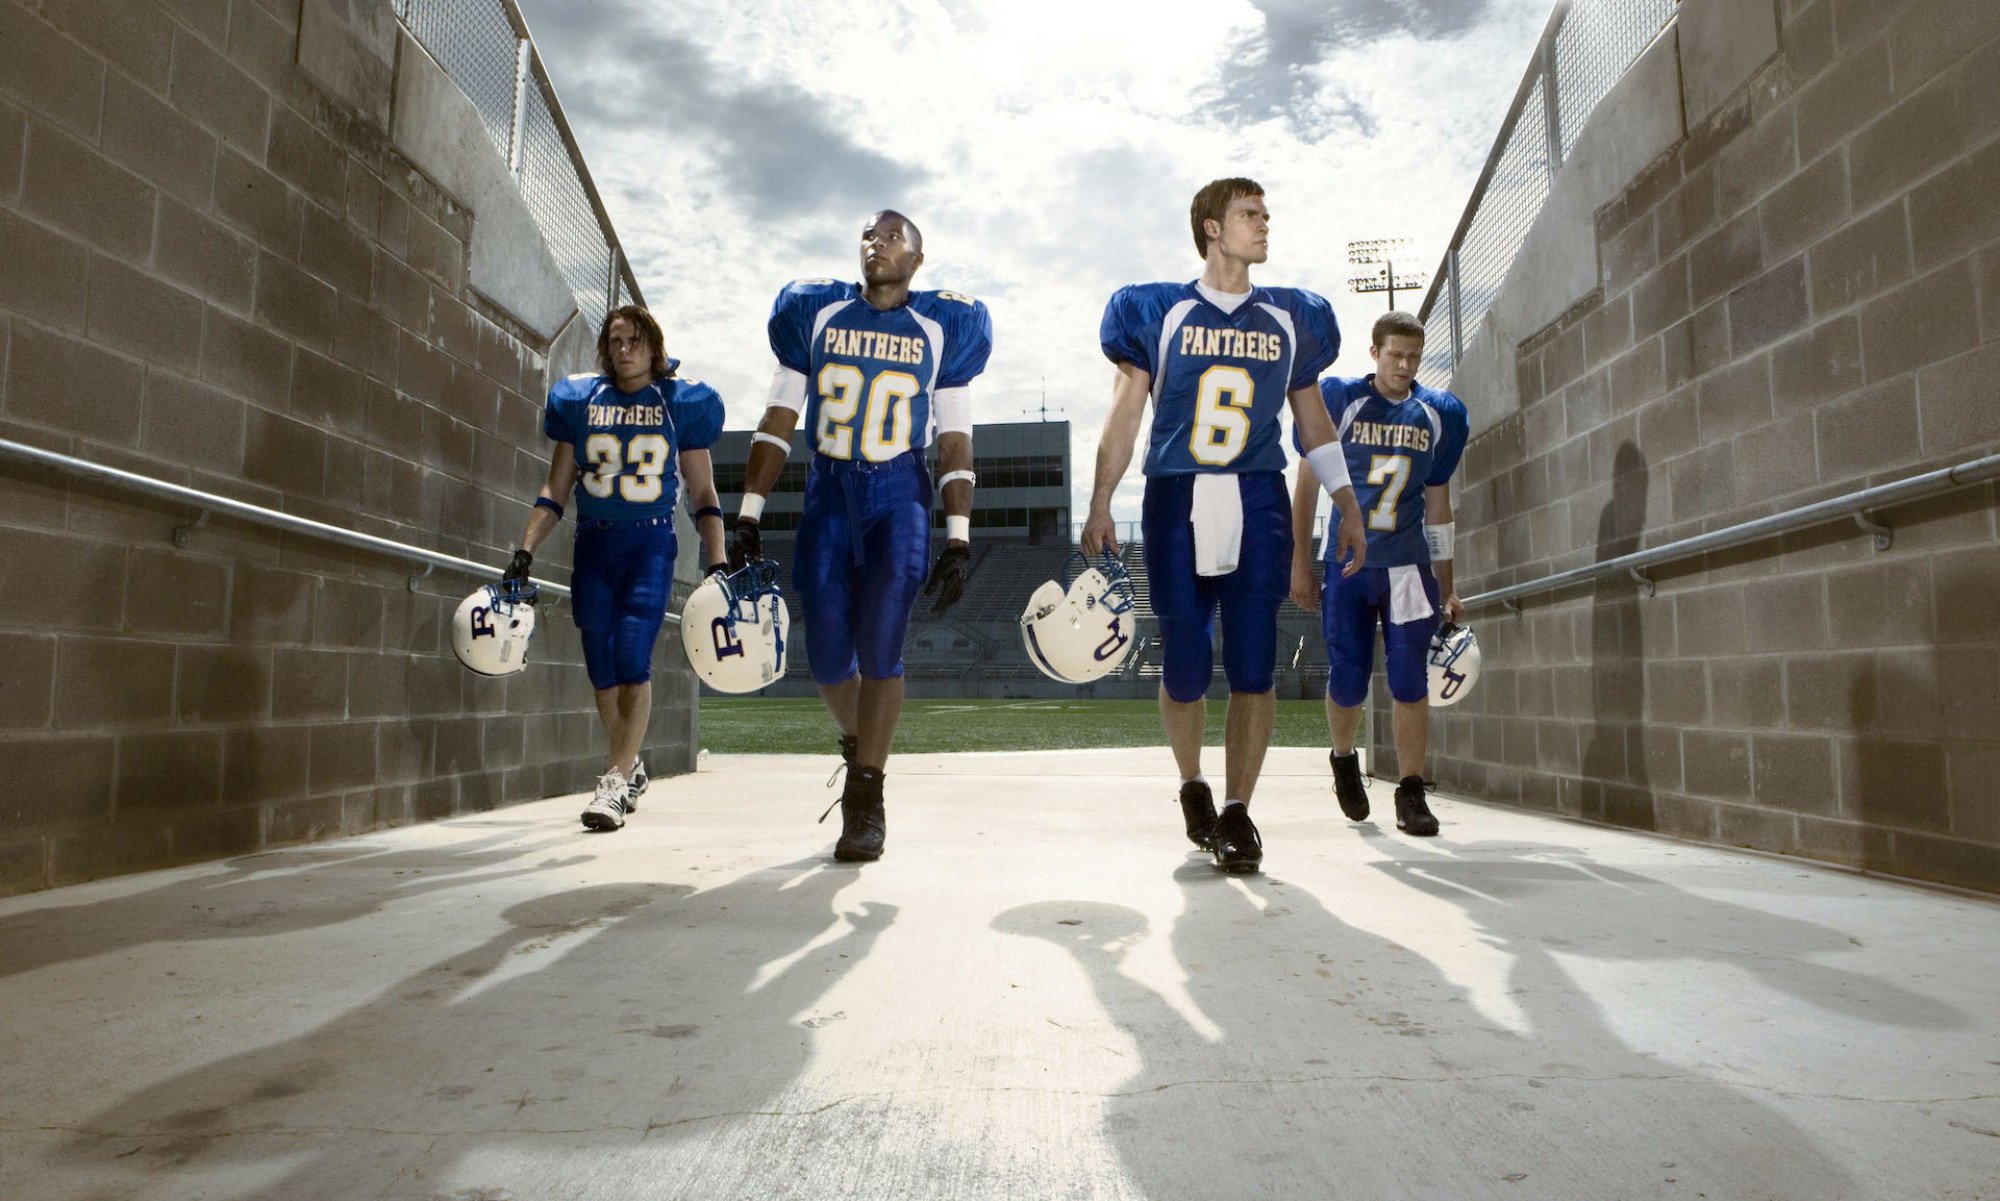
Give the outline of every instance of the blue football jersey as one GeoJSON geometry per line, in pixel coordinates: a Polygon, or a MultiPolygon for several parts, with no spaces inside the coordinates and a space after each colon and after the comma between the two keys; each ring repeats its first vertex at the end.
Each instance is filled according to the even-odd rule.
{"type": "Polygon", "coordinates": [[[543,425],[548,438],[573,446],[580,471],[575,503],[579,519],[623,521],[672,515],[678,495],[677,455],[682,451],[708,448],[720,437],[725,409],[715,390],[700,381],[672,378],[653,382],[636,393],[623,393],[609,375],[577,374],[559,381],[549,392],[543,425]]]}
{"type": "Polygon", "coordinates": [[[777,295],[768,323],[769,342],[781,365],[806,377],[805,426],[813,449],[834,459],[883,462],[911,450],[922,451],[933,440],[934,397],[938,391],[965,387],[984,370],[991,351],[991,319],[985,306],[973,298],[949,291],[911,292],[906,303],[883,312],[868,304],[858,284],[829,280],[798,280],[777,295]]]}
{"type": "Polygon", "coordinates": [[[1372,375],[1356,379],[1329,378],[1321,383],[1321,393],[1341,440],[1355,493],[1367,525],[1367,564],[1370,568],[1427,564],[1431,561],[1423,529],[1425,514],[1424,487],[1448,484],[1465,449],[1469,428],[1467,411],[1455,395],[1413,383],[1411,395],[1401,402],[1391,402],[1375,392],[1372,375]]]}
{"type": "Polygon", "coordinates": [[[1106,307],[1100,329],[1101,349],[1114,362],[1135,364],[1151,374],[1154,415],[1143,472],[1148,476],[1212,472],[1282,471],[1286,464],[1279,423],[1290,391],[1311,385],[1338,355],[1339,334],[1333,310],[1324,297],[1296,288],[1258,288],[1230,314],[1204,298],[1193,282],[1131,285],[1114,293],[1106,307]]]}

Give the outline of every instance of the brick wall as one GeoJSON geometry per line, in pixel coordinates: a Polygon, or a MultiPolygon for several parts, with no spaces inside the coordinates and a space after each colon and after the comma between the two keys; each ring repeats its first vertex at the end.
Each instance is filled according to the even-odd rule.
{"type": "MultiPolygon", "coordinates": [[[[467,245],[476,218],[393,151],[383,133],[315,90],[296,65],[300,0],[0,0],[0,436],[498,566],[547,467],[538,414],[552,351],[467,287],[467,245]]],[[[426,819],[586,788],[602,760],[602,739],[566,608],[545,609],[533,667],[506,682],[472,677],[450,656],[444,622],[473,580],[437,575],[410,586],[405,565],[307,538],[216,519],[176,546],[172,532],[194,515],[173,505],[0,462],[0,772],[0,894],[426,819]]],[[[682,668],[660,678],[655,770],[686,770],[691,761],[692,680],[682,668]]],[[[573,328],[552,353],[566,371],[588,344],[573,328]]],[[[569,539],[558,536],[543,559],[565,565],[569,539]]]]}
{"type": "MultiPolygon", "coordinates": [[[[1468,593],[1545,575],[2000,450],[2000,6],[1981,0],[1779,0],[1781,51],[1732,99],[1597,214],[1601,288],[1517,349],[1520,408],[1472,441],[1459,480],[1460,570],[1468,593]]],[[[1992,484],[1881,514],[1896,534],[1888,552],[1845,522],[1661,569],[1653,597],[1623,579],[1478,614],[1487,672],[1474,697],[1436,717],[1437,775],[1448,788],[1552,811],[1986,889],[2000,885],[2000,545],[1992,484]]]]}

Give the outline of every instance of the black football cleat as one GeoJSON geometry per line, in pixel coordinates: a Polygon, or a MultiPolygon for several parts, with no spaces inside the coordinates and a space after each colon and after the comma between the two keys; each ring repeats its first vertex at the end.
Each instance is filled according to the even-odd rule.
{"type": "Polygon", "coordinates": [[[1439,823],[1428,807],[1425,794],[1425,782],[1421,776],[1407,776],[1400,781],[1395,792],[1395,800],[1398,829],[1414,836],[1435,836],[1439,831],[1439,823]]]}
{"type": "MultiPolygon", "coordinates": [[[[844,773],[850,773],[855,769],[858,752],[858,738],[842,735],[839,740],[841,763],[828,778],[827,787],[831,788],[837,780],[841,779],[844,773]]],[[[823,821],[825,816],[823,812],[821,819],[823,821]]],[[[830,805],[827,812],[831,811],[830,805]]]]}
{"type": "Polygon", "coordinates": [[[1180,789],[1179,802],[1183,812],[1187,837],[1197,846],[1205,850],[1211,850],[1213,831],[1217,817],[1210,787],[1204,780],[1184,781],[1180,789]]]}
{"type": "Polygon", "coordinates": [[[1333,773],[1335,793],[1342,812],[1348,820],[1356,822],[1363,821],[1369,816],[1370,806],[1364,778],[1359,764],[1358,751],[1351,751],[1345,756],[1330,751],[1330,761],[1333,773]]]}
{"type": "Polygon", "coordinates": [[[864,862],[878,860],[884,851],[886,828],[883,794],[884,773],[879,769],[856,766],[849,774],[840,802],[843,820],[842,832],[835,846],[834,857],[839,862],[864,862]]]}
{"type": "Polygon", "coordinates": [[[1247,805],[1237,804],[1226,807],[1215,824],[1212,849],[1216,866],[1229,873],[1250,873],[1259,870],[1262,856],[1261,838],[1247,811],[1247,805]]]}

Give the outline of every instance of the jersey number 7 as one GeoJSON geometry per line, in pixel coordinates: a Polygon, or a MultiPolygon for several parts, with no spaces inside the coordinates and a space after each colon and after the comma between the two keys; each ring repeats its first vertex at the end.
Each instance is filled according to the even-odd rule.
{"type": "Polygon", "coordinates": [[[1379,494],[1378,503],[1371,508],[1368,515],[1368,526],[1373,531],[1394,531],[1397,524],[1397,507],[1410,478],[1412,463],[1408,455],[1374,455],[1366,481],[1370,486],[1387,484],[1379,494]]]}

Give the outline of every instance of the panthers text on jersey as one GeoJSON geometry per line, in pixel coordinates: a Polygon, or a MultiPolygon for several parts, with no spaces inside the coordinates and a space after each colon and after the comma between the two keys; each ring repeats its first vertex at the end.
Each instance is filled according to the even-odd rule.
{"type": "Polygon", "coordinates": [[[672,378],[655,381],[635,393],[623,393],[609,375],[577,374],[559,381],[549,392],[543,425],[548,438],[573,446],[579,471],[576,505],[579,519],[623,521],[672,516],[678,495],[677,455],[682,451],[709,448],[720,436],[725,408],[714,390],[700,381],[672,378]]]}
{"type": "Polygon", "coordinates": [[[965,387],[984,370],[991,351],[991,320],[983,303],[950,291],[910,292],[906,303],[884,311],[867,303],[858,284],[829,280],[798,280],[778,294],[767,325],[770,344],[781,366],[806,378],[804,421],[813,450],[834,459],[882,462],[929,445],[932,439],[937,393],[965,387]]]}
{"type": "Polygon", "coordinates": [[[1135,284],[1116,291],[1106,306],[1099,333],[1103,353],[1115,363],[1130,362],[1151,374],[1154,414],[1143,472],[1149,476],[1215,472],[1283,471],[1286,463],[1278,421],[1290,391],[1313,384],[1338,354],[1339,333],[1331,305],[1316,293],[1292,288],[1258,287],[1232,312],[1224,313],[1192,283],[1135,284]]]}
{"type": "Polygon", "coordinates": [[[1455,395],[1413,383],[1411,395],[1400,403],[1387,400],[1374,390],[1372,375],[1356,379],[1329,378],[1320,384],[1322,396],[1341,440],[1353,486],[1366,523],[1368,568],[1429,564],[1430,557],[1423,529],[1425,511],[1424,488],[1448,483],[1466,446],[1469,424],[1465,407],[1455,395]]]}

